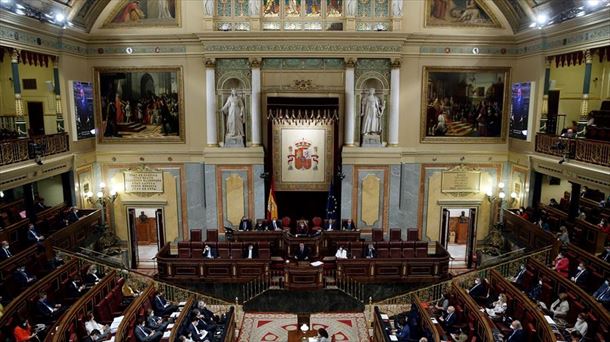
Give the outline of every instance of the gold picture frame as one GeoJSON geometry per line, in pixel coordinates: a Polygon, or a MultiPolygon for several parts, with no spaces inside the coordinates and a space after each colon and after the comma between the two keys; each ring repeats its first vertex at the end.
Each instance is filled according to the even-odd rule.
{"type": "Polygon", "coordinates": [[[149,67],[94,67],[94,74],[96,123],[98,143],[185,143],[185,128],[183,74],[182,66],[153,66],[149,67]],[[169,87],[169,93],[162,93],[157,81],[161,79],[165,80],[165,87],[169,87]],[[121,130],[120,125],[131,125],[139,124],[137,128],[132,127],[126,132],[121,130]],[[145,96],[140,96],[143,89],[149,93],[145,96]],[[130,110],[126,110],[125,104],[129,102],[130,110]],[[121,108],[123,112],[119,115],[116,108],[121,108]],[[132,80],[130,84],[121,80],[132,80]],[[149,94],[152,90],[155,99],[149,94]],[[136,83],[137,87],[128,87],[136,83]],[[134,77],[139,78],[133,83],[134,77]]]}
{"type": "Polygon", "coordinates": [[[297,125],[293,125],[288,122],[274,122],[272,129],[273,184],[276,191],[328,191],[333,176],[334,164],[333,154],[334,142],[334,135],[333,122],[302,122],[297,125]]]}
{"type": "Polygon", "coordinates": [[[425,66],[423,70],[420,125],[420,143],[469,143],[498,144],[506,142],[508,126],[508,111],[510,104],[510,67],[447,67],[425,66]]]}
{"type": "Polygon", "coordinates": [[[112,28],[139,27],[181,27],[181,0],[165,0],[165,5],[163,11],[160,6],[161,2],[149,0],[121,0],[112,10],[112,11],[105,21],[102,27],[103,29],[112,28]]]}

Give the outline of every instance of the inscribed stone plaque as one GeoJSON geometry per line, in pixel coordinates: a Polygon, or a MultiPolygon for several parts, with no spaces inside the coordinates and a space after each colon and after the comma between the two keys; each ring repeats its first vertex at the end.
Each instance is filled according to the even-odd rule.
{"type": "Polygon", "coordinates": [[[136,172],[130,171],[128,172],[124,172],[124,191],[127,193],[164,193],[163,184],[163,172],[136,172]]]}
{"type": "Polygon", "coordinates": [[[480,192],[480,171],[442,171],[441,191],[446,193],[447,192],[480,192]]]}

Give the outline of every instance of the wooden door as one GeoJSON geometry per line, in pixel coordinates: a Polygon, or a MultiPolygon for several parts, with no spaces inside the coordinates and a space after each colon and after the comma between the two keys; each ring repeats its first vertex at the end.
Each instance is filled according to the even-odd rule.
{"type": "Polygon", "coordinates": [[[156,224],[155,240],[157,241],[158,248],[160,249],[164,246],[165,242],[164,226],[163,221],[163,210],[158,208],[155,212],[156,224]]]}
{"type": "Polygon", "coordinates": [[[473,263],[476,246],[476,229],[477,209],[472,207],[469,211],[469,219],[468,240],[466,252],[467,258],[467,262],[468,268],[472,268],[474,266],[473,263]]]}

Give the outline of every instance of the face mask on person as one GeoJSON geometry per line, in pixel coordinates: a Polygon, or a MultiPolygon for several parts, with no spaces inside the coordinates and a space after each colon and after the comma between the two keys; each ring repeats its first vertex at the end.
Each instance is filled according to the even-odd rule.
{"type": "Polygon", "coordinates": [[[610,283],[607,279],[605,282],[606,285],[610,285],[610,283]]]}
{"type": "Polygon", "coordinates": [[[542,285],[544,283],[541,281],[539,281],[539,285],[542,285]]]}
{"type": "Polygon", "coordinates": [[[478,280],[475,280],[475,284],[478,284],[476,285],[480,284],[480,280],[476,279],[478,280]]]}
{"type": "Polygon", "coordinates": [[[577,322],[580,323],[582,323],[583,319],[579,318],[577,318],[577,322]]]}
{"type": "Polygon", "coordinates": [[[580,271],[584,270],[583,269],[583,267],[579,266],[576,268],[580,271]]]}

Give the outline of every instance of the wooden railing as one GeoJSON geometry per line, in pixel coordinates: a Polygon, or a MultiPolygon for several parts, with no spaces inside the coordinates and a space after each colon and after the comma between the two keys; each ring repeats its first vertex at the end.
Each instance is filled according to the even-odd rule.
{"type": "Polygon", "coordinates": [[[42,156],[47,156],[61,153],[69,151],[69,137],[67,132],[60,133],[30,138],[23,138],[0,141],[0,166],[7,165],[33,159],[36,157],[29,152],[29,144],[32,143],[38,144],[42,146],[42,156]]]}
{"type": "Polygon", "coordinates": [[[541,133],[537,133],[536,140],[535,151],[541,153],[572,159],[583,162],[610,167],[610,142],[585,139],[566,138],[554,135],[541,133]]]}
{"type": "Polygon", "coordinates": [[[464,312],[465,320],[473,323],[476,336],[483,342],[494,342],[493,331],[493,325],[489,317],[485,313],[480,311],[480,308],[468,293],[454,282],[452,289],[452,293],[461,305],[464,312]]]}

